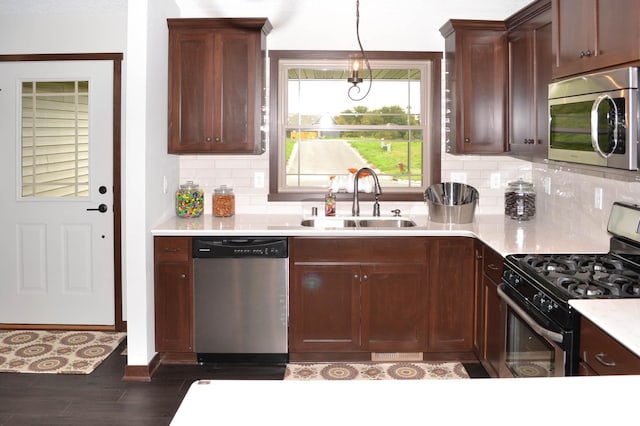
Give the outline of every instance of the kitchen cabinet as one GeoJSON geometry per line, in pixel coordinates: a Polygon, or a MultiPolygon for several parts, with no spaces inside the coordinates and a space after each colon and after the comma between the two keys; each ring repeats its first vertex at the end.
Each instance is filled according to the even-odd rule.
{"type": "Polygon", "coordinates": [[[447,71],[445,77],[445,142],[446,152],[454,154],[494,154],[507,152],[507,125],[508,57],[506,25],[503,21],[450,20],[439,29],[445,40],[445,66],[447,71]]]}
{"type": "Polygon", "coordinates": [[[640,374],[640,358],[617,341],[589,320],[582,316],[581,323],[579,350],[580,355],[579,374],[584,376],[591,375],[611,375],[640,374]]]}
{"type": "Polygon", "coordinates": [[[509,66],[509,153],[528,158],[546,158],[548,149],[548,85],[552,80],[552,71],[553,61],[552,48],[551,0],[539,0],[526,7],[506,20],[508,32],[509,66]]]}
{"type": "Polygon", "coordinates": [[[456,352],[473,352],[474,304],[474,239],[462,237],[429,238],[430,254],[428,261],[429,268],[428,345],[427,351],[431,353],[456,352]]]}
{"type": "Polygon", "coordinates": [[[388,352],[422,351],[426,346],[427,289],[426,257],[427,253],[426,240],[418,237],[347,238],[296,237],[290,240],[290,325],[289,342],[290,358],[296,360],[311,359],[315,356],[326,360],[330,353],[353,353],[388,352]]]}
{"type": "Polygon", "coordinates": [[[155,343],[157,352],[182,353],[193,353],[193,291],[191,241],[191,237],[173,237],[155,236],[154,241],[154,287],[155,309],[155,343]]]}
{"type": "Polygon", "coordinates": [[[485,369],[491,377],[498,377],[499,366],[505,343],[505,313],[497,289],[502,280],[503,264],[503,257],[484,244],[482,250],[482,271],[480,296],[482,305],[480,321],[482,322],[481,331],[481,349],[479,358],[485,369]]]}
{"type": "Polygon", "coordinates": [[[262,154],[265,148],[263,138],[265,99],[265,60],[266,38],[272,27],[267,18],[198,18],[194,19],[168,19],[169,37],[168,152],[174,154],[262,154]]]}
{"type": "Polygon", "coordinates": [[[553,0],[553,46],[554,56],[553,77],[557,78],[640,61],[640,27],[637,20],[640,15],[640,0],[553,0]]]}

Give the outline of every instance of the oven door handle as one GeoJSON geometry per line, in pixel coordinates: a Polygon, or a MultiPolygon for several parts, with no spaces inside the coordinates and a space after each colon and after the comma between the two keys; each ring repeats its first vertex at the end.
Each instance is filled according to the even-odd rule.
{"type": "Polygon", "coordinates": [[[503,291],[505,284],[500,284],[497,289],[499,296],[513,311],[521,317],[521,319],[537,333],[542,336],[554,342],[562,344],[563,342],[563,335],[540,326],[536,321],[532,318],[518,305],[503,291]]]}

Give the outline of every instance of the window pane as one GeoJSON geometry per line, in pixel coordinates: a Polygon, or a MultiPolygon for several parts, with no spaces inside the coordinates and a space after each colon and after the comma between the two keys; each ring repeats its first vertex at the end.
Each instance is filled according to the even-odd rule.
{"type": "MultiPolygon", "coordinates": [[[[421,87],[429,87],[425,80],[429,77],[427,62],[403,61],[371,61],[373,79],[369,95],[363,101],[353,101],[346,95],[351,84],[346,81],[348,74],[342,62],[302,62],[286,64],[283,71],[286,78],[281,86],[281,99],[286,99],[286,105],[280,105],[280,134],[284,145],[279,162],[282,166],[284,179],[278,186],[281,191],[314,191],[331,187],[335,190],[352,192],[353,172],[363,167],[369,167],[376,171],[382,186],[396,190],[417,190],[425,186],[427,141],[424,140],[426,121],[422,105],[426,98],[421,87]]],[[[362,95],[369,88],[368,71],[361,72],[364,81],[359,86],[362,95]]]]}
{"type": "Polygon", "coordinates": [[[88,81],[35,81],[22,83],[22,197],[88,197],[89,155],[88,135],[88,81]]]}

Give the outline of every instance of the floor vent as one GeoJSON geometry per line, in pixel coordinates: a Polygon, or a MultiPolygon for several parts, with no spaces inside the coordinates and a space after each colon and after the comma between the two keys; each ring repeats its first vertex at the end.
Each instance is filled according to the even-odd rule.
{"type": "Polygon", "coordinates": [[[402,353],[398,352],[392,353],[379,353],[373,352],[371,355],[371,361],[376,362],[388,362],[411,361],[423,361],[423,352],[402,353]]]}

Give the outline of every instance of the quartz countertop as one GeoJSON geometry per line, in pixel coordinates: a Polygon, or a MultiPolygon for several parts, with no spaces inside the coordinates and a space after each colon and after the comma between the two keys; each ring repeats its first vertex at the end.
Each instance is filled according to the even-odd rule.
{"type": "Polygon", "coordinates": [[[609,239],[606,233],[590,232],[573,232],[568,227],[555,225],[552,220],[539,217],[529,221],[520,221],[512,220],[504,215],[477,215],[472,223],[459,225],[430,222],[427,215],[402,215],[417,223],[416,227],[396,229],[392,228],[377,229],[373,228],[362,229],[344,228],[318,228],[301,226],[301,220],[307,216],[299,215],[267,214],[238,214],[225,218],[214,217],[208,213],[197,218],[184,219],[173,217],[160,224],[152,230],[153,236],[339,236],[465,236],[478,238],[504,256],[513,253],[606,253],[609,249],[609,239]]]}
{"type": "Polygon", "coordinates": [[[640,357],[640,318],[640,299],[574,299],[569,302],[575,309],[598,326],[612,337],[640,357]]]}

